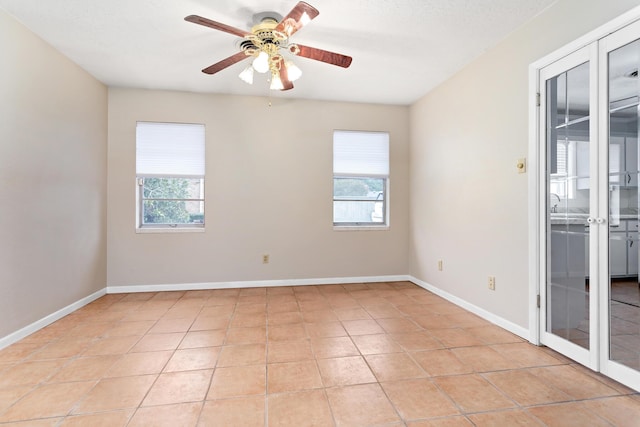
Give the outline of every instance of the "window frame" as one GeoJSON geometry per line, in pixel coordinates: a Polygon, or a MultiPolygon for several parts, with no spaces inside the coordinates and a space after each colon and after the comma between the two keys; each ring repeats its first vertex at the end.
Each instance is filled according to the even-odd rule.
{"type": "Polygon", "coordinates": [[[389,224],[390,170],[390,133],[387,131],[370,131],[348,130],[334,130],[333,137],[333,147],[334,157],[333,162],[335,170],[335,145],[336,133],[373,134],[385,134],[387,147],[386,157],[387,165],[387,174],[378,174],[333,172],[332,179],[332,221],[334,230],[385,230],[389,229],[389,224]],[[335,203],[348,201],[359,202],[369,201],[364,196],[360,197],[356,196],[335,196],[335,187],[336,179],[378,179],[382,180],[382,190],[378,195],[382,194],[382,221],[354,221],[350,222],[342,221],[336,221],[335,214],[335,203]]]}
{"type": "Polygon", "coordinates": [[[142,123],[147,124],[170,125],[186,125],[201,126],[203,130],[202,141],[202,161],[206,163],[206,126],[200,123],[167,122],[145,121],[138,121],[136,124],[136,172],[135,176],[136,194],[136,233],[193,232],[204,232],[206,222],[205,171],[203,167],[203,174],[184,175],[170,174],[138,173],[138,133],[137,126],[142,123]],[[184,202],[197,202],[201,204],[202,210],[202,223],[144,223],[144,202],[150,200],[184,202]],[[144,179],[171,179],[200,180],[200,198],[144,198],[144,179]]]}

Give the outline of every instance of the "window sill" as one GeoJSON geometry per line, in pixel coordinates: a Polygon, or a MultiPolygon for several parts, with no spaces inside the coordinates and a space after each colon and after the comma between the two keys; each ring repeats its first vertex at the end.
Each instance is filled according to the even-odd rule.
{"type": "Polygon", "coordinates": [[[385,231],[389,230],[389,225],[367,225],[363,226],[347,225],[334,225],[333,228],[334,231],[385,231]]]}
{"type": "Polygon", "coordinates": [[[166,233],[201,233],[205,232],[205,227],[187,227],[181,228],[175,227],[177,228],[151,227],[146,227],[144,228],[136,228],[136,234],[143,234],[166,233]]]}

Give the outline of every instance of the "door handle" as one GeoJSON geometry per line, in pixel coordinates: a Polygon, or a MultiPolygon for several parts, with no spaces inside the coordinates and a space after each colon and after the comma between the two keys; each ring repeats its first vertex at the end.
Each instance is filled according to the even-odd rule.
{"type": "Polygon", "coordinates": [[[596,218],[590,217],[587,218],[587,223],[589,224],[593,224],[594,222],[598,224],[604,224],[606,220],[604,219],[606,218],[598,217],[596,218]]]}

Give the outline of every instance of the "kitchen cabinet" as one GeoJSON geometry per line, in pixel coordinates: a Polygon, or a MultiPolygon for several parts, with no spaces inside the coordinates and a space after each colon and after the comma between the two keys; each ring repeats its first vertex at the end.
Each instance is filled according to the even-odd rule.
{"type": "Polygon", "coordinates": [[[619,221],[619,226],[610,226],[609,243],[610,275],[613,277],[629,277],[638,275],[638,220],[626,220],[624,219],[619,221]]]}
{"type": "Polygon", "coordinates": [[[638,154],[638,95],[621,97],[610,101],[609,106],[610,110],[609,115],[610,135],[609,139],[610,149],[610,183],[620,185],[620,187],[625,187],[638,188],[638,167],[639,161],[638,154]],[[611,147],[617,150],[616,156],[612,156],[611,147]]]}
{"type": "Polygon", "coordinates": [[[580,284],[584,285],[584,281],[587,262],[588,236],[588,229],[582,224],[565,224],[559,223],[551,225],[550,243],[554,251],[554,257],[550,259],[550,269],[552,276],[560,282],[567,283],[576,280],[576,287],[580,284]]]}
{"type": "Polygon", "coordinates": [[[627,223],[627,276],[637,276],[639,271],[639,262],[638,239],[639,235],[638,230],[638,220],[628,220],[627,223]]]}
{"type": "Polygon", "coordinates": [[[625,137],[625,169],[626,173],[625,186],[630,187],[638,187],[638,173],[639,169],[638,146],[638,139],[634,137],[625,137]]]}
{"type": "Polygon", "coordinates": [[[620,221],[620,226],[610,226],[609,243],[610,261],[609,263],[611,276],[622,277],[627,275],[627,266],[628,262],[627,249],[627,242],[626,221],[620,221]]]}
{"type": "MultiPolygon", "coordinates": [[[[579,287],[585,276],[588,277],[588,244],[589,227],[581,223],[581,219],[574,218],[569,219],[558,216],[552,220],[550,239],[550,244],[555,257],[550,259],[550,271],[552,278],[555,282],[562,283],[571,288],[579,287]]],[[[639,223],[637,219],[620,219],[616,225],[610,224],[609,229],[609,260],[610,276],[620,278],[638,276],[639,268],[639,223]]]]}
{"type": "Polygon", "coordinates": [[[635,188],[638,187],[638,143],[637,138],[633,137],[617,136],[610,137],[609,154],[609,183],[623,187],[635,188]]]}
{"type": "Polygon", "coordinates": [[[554,256],[549,259],[550,266],[551,282],[549,290],[550,296],[553,300],[560,303],[555,305],[551,308],[550,323],[552,329],[567,328],[578,328],[587,315],[587,311],[584,298],[586,283],[588,252],[588,227],[581,223],[574,223],[570,220],[564,219],[555,219],[551,226],[550,243],[554,256]]]}
{"type": "MultiPolygon", "coordinates": [[[[638,139],[634,137],[616,136],[611,136],[609,142],[609,184],[621,186],[619,187],[637,188],[638,184],[639,160],[638,139]]],[[[577,189],[589,189],[589,144],[581,141],[576,141],[576,163],[577,189]]]]}
{"type": "Polygon", "coordinates": [[[638,243],[638,233],[634,233],[636,234],[628,240],[627,245],[627,276],[637,276],[639,267],[639,255],[637,247],[638,243]]]}

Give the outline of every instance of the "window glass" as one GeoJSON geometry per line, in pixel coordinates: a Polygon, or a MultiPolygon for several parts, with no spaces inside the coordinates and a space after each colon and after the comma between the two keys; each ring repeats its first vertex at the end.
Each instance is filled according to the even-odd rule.
{"type": "Polygon", "coordinates": [[[142,224],[204,224],[204,216],[203,179],[178,178],[142,178],[142,224]]]}

